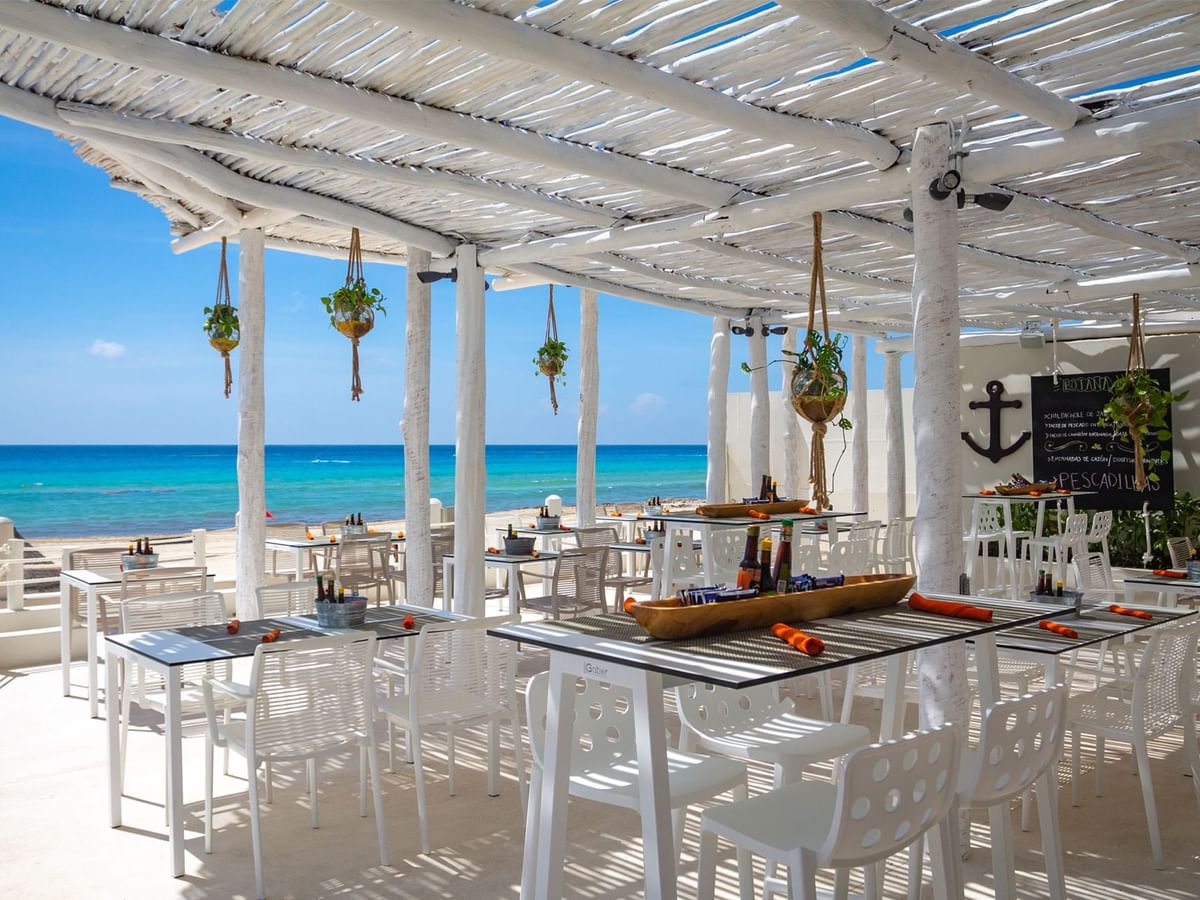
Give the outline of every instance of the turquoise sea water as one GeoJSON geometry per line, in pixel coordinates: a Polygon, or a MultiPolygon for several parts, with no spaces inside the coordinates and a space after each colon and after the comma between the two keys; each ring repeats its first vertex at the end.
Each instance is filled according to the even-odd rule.
{"type": "MultiPolygon", "coordinates": [[[[177,533],[192,528],[231,528],[237,506],[235,446],[0,446],[0,516],[7,516],[26,537],[177,533]]],[[[334,446],[278,445],[266,447],[267,506],[277,521],[317,522],[361,511],[366,519],[394,519],[404,516],[404,453],[401,445],[334,446]]],[[[597,491],[599,503],[642,500],[651,496],[698,497],[704,493],[706,447],[687,445],[606,445],[597,448],[597,491]]],[[[499,510],[539,505],[552,492],[573,504],[576,448],[572,445],[488,445],[488,510],[499,510]]],[[[431,494],[450,506],[454,503],[454,447],[449,445],[431,446],[431,494]]]]}

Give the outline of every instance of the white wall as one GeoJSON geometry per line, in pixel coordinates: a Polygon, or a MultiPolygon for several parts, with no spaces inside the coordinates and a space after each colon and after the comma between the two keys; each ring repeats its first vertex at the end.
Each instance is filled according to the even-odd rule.
{"type": "MultiPolygon", "coordinates": [[[[728,394],[728,413],[727,451],[729,498],[735,500],[756,494],[761,473],[749,474],[749,392],[728,394]]],[[[886,514],[886,438],[883,427],[885,405],[883,390],[870,390],[867,399],[870,518],[883,519],[886,514]]],[[[843,433],[831,427],[826,437],[827,469],[831,500],[835,509],[846,508],[850,503],[852,462],[849,434],[845,435],[845,454],[839,459],[843,446],[843,433]]],[[[785,403],[781,390],[771,393],[771,473],[781,475],[784,470],[781,421],[783,416],[797,416],[789,403],[785,403]]],[[[906,471],[907,503],[910,516],[915,506],[915,478],[911,431],[912,389],[904,389],[903,394],[904,420],[906,424],[906,471]]],[[[808,452],[811,424],[801,419],[802,430],[806,440],[803,468],[806,478],[809,470],[808,452]]]]}

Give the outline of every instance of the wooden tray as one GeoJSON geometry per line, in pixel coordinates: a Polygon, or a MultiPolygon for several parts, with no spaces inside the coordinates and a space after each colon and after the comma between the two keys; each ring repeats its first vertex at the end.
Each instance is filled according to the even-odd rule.
{"type": "Polygon", "coordinates": [[[751,509],[770,515],[775,515],[791,513],[798,513],[807,506],[807,501],[799,500],[787,500],[787,501],[747,504],[742,503],[716,504],[708,504],[700,506],[696,509],[696,513],[702,516],[717,518],[746,517],[751,509]]]}
{"type": "Polygon", "coordinates": [[[1044,494],[1054,492],[1057,486],[1055,482],[1047,483],[1034,483],[1020,486],[1006,485],[996,485],[995,488],[998,494],[1007,496],[1026,495],[1034,492],[1038,492],[1044,494]]]}
{"type": "Polygon", "coordinates": [[[844,585],[840,587],[683,607],[678,598],[632,603],[628,609],[640,625],[653,637],[665,640],[675,640],[768,627],[779,622],[794,623],[894,605],[904,598],[915,584],[915,576],[894,574],[847,576],[844,585]]]}

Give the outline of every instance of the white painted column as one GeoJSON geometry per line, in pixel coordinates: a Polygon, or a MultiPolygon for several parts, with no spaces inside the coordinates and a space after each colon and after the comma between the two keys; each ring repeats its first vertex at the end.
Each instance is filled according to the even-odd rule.
{"type": "MultiPolygon", "coordinates": [[[[802,420],[792,407],[790,399],[791,381],[796,368],[790,356],[786,352],[782,355],[781,372],[781,389],[783,393],[783,405],[782,438],[784,446],[784,470],[781,484],[784,496],[791,499],[807,499],[807,474],[804,467],[809,457],[808,447],[802,420]]],[[[797,336],[800,329],[790,325],[782,340],[782,351],[794,352],[797,350],[797,336]]]]}
{"type": "Polygon", "coordinates": [[[906,517],[905,425],[903,411],[903,398],[901,382],[901,352],[893,350],[883,352],[884,360],[884,380],[886,455],[886,515],[889,520],[906,517]]]}
{"type": "Polygon", "coordinates": [[[762,476],[770,472],[770,417],[768,373],[766,369],[766,339],[762,319],[754,315],[747,323],[754,333],[749,338],[749,364],[752,370],[751,379],[750,424],[750,454],[749,463],[750,493],[756,495],[762,476]]]}
{"type": "Polygon", "coordinates": [[[577,438],[576,493],[577,521],[580,526],[588,527],[595,524],[596,508],[596,453],[599,386],[597,294],[594,290],[580,289],[580,313],[579,370],[580,396],[577,438]]]}
{"type": "Polygon", "coordinates": [[[869,519],[869,471],[868,442],[869,422],[867,411],[867,338],[862,335],[855,335],[852,339],[851,383],[850,412],[848,416],[853,426],[851,431],[852,451],[852,477],[851,506],[854,511],[861,511],[869,519]]]}
{"type": "Polygon", "coordinates": [[[707,454],[706,499],[709,503],[723,503],[728,500],[727,473],[727,405],[730,353],[730,319],[726,317],[713,317],[710,345],[710,364],[707,397],[707,454]]]}
{"type": "Polygon", "coordinates": [[[430,269],[431,255],[427,250],[409,246],[406,287],[406,365],[404,407],[402,427],[405,463],[405,542],[406,602],[426,606],[433,605],[434,579],[431,538],[429,434],[430,386],[431,287],[418,279],[416,273],[430,269]]]}
{"type": "Polygon", "coordinates": [[[485,458],[485,314],[483,270],[477,265],[477,247],[462,243],[456,250],[457,279],[456,304],[456,456],[455,475],[454,610],[473,616],[484,616],[484,570],[486,481],[485,458]]]}
{"type": "MultiPolygon", "coordinates": [[[[916,501],[915,546],[921,591],[956,593],[962,564],[960,447],[959,372],[958,227],[955,199],[937,200],[930,195],[929,185],[950,167],[951,128],[947,122],[919,127],[914,141],[910,171],[915,244],[913,353],[915,362],[914,421],[916,472],[916,501]]],[[[919,688],[922,723],[930,728],[954,721],[965,729],[968,716],[965,648],[962,642],[953,642],[919,652],[919,688]]]]}
{"type": "Polygon", "coordinates": [[[264,473],[265,433],[264,356],[265,321],[264,237],[260,229],[241,231],[238,241],[238,292],[237,301],[240,335],[238,367],[238,437],[237,472],[239,511],[236,539],[236,589],[235,608],[239,619],[249,620],[257,617],[256,589],[261,585],[265,570],[265,477],[264,473]]]}

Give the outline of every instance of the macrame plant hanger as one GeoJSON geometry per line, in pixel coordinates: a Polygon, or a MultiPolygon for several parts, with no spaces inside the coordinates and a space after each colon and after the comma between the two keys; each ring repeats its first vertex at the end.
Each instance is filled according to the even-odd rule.
{"type": "MultiPolygon", "coordinates": [[[[822,217],[820,212],[813,212],[813,245],[811,265],[810,294],[806,335],[801,355],[808,358],[815,370],[817,361],[817,353],[812,338],[815,327],[817,304],[819,296],[823,335],[827,344],[830,338],[825,283],[823,267],[822,232],[822,217]]],[[[813,485],[813,500],[818,510],[828,508],[829,500],[826,478],[826,458],[824,444],[828,421],[836,412],[826,414],[810,406],[801,414],[812,423],[812,434],[809,482],[813,485]]],[[[798,366],[797,373],[802,371],[798,366]]]]}
{"type": "MultiPolygon", "coordinates": [[[[359,401],[363,390],[360,374],[359,349],[360,338],[372,329],[374,318],[373,311],[367,310],[369,314],[365,320],[346,319],[338,323],[338,330],[350,339],[352,344],[352,401],[359,401]]],[[[359,228],[353,228],[350,242],[346,280],[346,287],[350,288],[356,283],[365,285],[360,235],[359,228]]]]}
{"type": "MultiPolygon", "coordinates": [[[[240,340],[240,331],[236,331],[231,335],[210,335],[209,344],[219,351],[224,361],[224,398],[231,398],[232,374],[230,352],[237,347],[240,340]]],[[[222,236],[219,269],[214,307],[214,312],[219,312],[222,306],[232,310],[231,296],[227,261],[227,238],[222,236]]]]}
{"type": "MultiPolygon", "coordinates": [[[[1142,318],[1140,312],[1140,295],[1135,292],[1132,296],[1132,320],[1130,336],[1130,345],[1126,370],[1127,375],[1147,368],[1146,363],[1142,318]]],[[[1134,466],[1136,490],[1144,490],[1148,485],[1145,475],[1143,441],[1136,435],[1132,435],[1135,455],[1134,466]]]]}
{"type": "MultiPolygon", "coordinates": [[[[550,283],[547,318],[544,344],[553,340],[558,341],[558,332],[554,304],[554,286],[550,283]]],[[[558,408],[556,393],[556,379],[561,372],[557,365],[549,366],[542,364],[540,369],[548,377],[550,398],[553,414],[557,416],[558,408]]]]}

